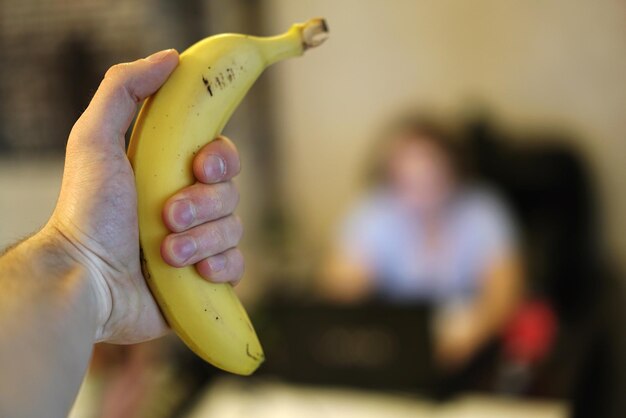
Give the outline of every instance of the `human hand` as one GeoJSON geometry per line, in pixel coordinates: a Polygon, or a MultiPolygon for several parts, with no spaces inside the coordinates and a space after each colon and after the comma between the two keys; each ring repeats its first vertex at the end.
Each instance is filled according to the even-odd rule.
{"type": "MultiPolygon", "coordinates": [[[[167,50],[131,63],[117,65],[109,69],[89,106],[73,127],[69,137],[61,193],[52,217],[44,229],[57,236],[71,258],[87,268],[91,287],[95,289],[99,326],[96,340],[120,343],[134,343],[162,336],[168,328],[143,278],[140,266],[135,183],[132,169],[125,152],[124,137],[142,100],[157,91],[177,65],[179,56],[175,50],[167,50]]],[[[177,267],[194,264],[202,276],[213,281],[237,283],[243,272],[243,259],[236,247],[242,235],[240,220],[232,214],[238,202],[238,193],[231,180],[239,172],[240,166],[237,150],[227,138],[219,138],[200,150],[193,161],[193,170],[197,182],[174,195],[163,206],[163,221],[172,233],[163,239],[162,256],[167,263],[177,267]],[[220,237],[211,241],[209,237],[220,237]]]]}
{"type": "Polygon", "coordinates": [[[484,341],[483,334],[481,331],[480,322],[476,320],[474,310],[469,307],[454,307],[456,308],[439,314],[434,325],[434,351],[435,361],[442,370],[447,371],[454,371],[463,367],[475,354],[480,348],[484,341]]]}
{"type": "Polygon", "coordinates": [[[440,335],[435,341],[434,353],[436,362],[441,369],[445,371],[454,371],[463,367],[475,354],[479,346],[472,333],[465,333],[456,335],[446,334],[440,335]]]}

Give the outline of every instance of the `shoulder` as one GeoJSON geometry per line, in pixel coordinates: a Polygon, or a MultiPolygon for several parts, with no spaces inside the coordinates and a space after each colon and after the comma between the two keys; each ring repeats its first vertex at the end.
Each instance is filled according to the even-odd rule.
{"type": "Polygon", "coordinates": [[[504,216],[509,217],[510,211],[503,199],[495,190],[486,186],[476,184],[465,187],[459,194],[457,202],[457,207],[460,213],[469,216],[490,219],[494,217],[498,218],[504,216]]]}
{"type": "Polygon", "coordinates": [[[510,210],[504,200],[495,190],[483,185],[471,185],[466,188],[460,193],[456,208],[457,220],[466,228],[473,230],[479,231],[481,235],[493,235],[505,237],[513,239],[516,234],[514,221],[510,210]]]}

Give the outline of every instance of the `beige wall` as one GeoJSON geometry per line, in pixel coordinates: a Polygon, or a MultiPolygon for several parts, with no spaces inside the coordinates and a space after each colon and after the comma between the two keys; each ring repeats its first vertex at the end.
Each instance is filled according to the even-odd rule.
{"type": "Polygon", "coordinates": [[[538,1],[466,0],[411,1],[407,0],[337,0],[309,1],[267,0],[266,33],[281,31],[292,22],[319,15],[328,18],[332,37],[323,48],[310,52],[306,58],[285,63],[272,70],[272,78],[277,94],[278,134],[283,147],[284,185],[289,204],[298,218],[310,244],[317,247],[327,239],[332,226],[355,194],[364,157],[370,146],[371,132],[396,110],[410,104],[448,113],[457,113],[466,103],[478,100],[488,105],[509,127],[546,126],[563,127],[579,135],[579,146],[587,152],[598,177],[614,248],[619,248],[621,260],[626,261],[626,199],[626,138],[626,2],[614,0],[579,1],[565,0],[538,1]]]}
{"type": "MultiPolygon", "coordinates": [[[[320,15],[328,18],[332,36],[326,45],[301,59],[283,63],[270,70],[269,78],[275,98],[283,177],[283,188],[293,215],[298,217],[299,234],[310,248],[319,248],[328,239],[332,227],[357,193],[363,161],[369,149],[372,130],[377,129],[391,114],[411,104],[455,115],[467,103],[477,99],[490,105],[509,126],[559,125],[579,134],[581,148],[587,151],[599,180],[611,236],[626,268],[626,182],[626,88],[626,1],[454,0],[315,0],[265,0],[265,34],[283,31],[292,22],[320,15]]],[[[0,161],[0,247],[14,241],[44,223],[54,204],[60,179],[62,161],[45,162],[0,161]]],[[[257,194],[250,179],[256,170],[245,170],[240,182],[243,194],[241,213],[250,222],[257,194]]],[[[244,158],[251,159],[244,148],[244,158]]]]}
{"type": "Polygon", "coordinates": [[[13,244],[29,236],[45,225],[54,208],[60,187],[63,169],[63,161],[58,158],[32,160],[0,158],[0,254],[5,247],[13,244]]]}

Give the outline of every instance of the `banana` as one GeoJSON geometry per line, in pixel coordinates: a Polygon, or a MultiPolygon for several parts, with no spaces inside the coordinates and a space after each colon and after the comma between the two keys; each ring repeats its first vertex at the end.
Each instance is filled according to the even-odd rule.
{"type": "Polygon", "coordinates": [[[262,348],[246,312],[229,284],[213,284],[200,277],[193,267],[173,268],[165,263],[160,254],[160,244],[168,232],[162,221],[161,211],[166,200],[179,190],[194,183],[191,161],[198,150],[220,134],[233,112],[263,70],[275,62],[302,54],[306,49],[321,44],[327,37],[327,27],[323,19],[313,19],[305,23],[296,24],[283,34],[271,37],[258,37],[236,34],[222,34],[199,41],[181,54],[179,64],[159,91],[145,101],[134,125],[128,153],[135,174],[138,204],[139,235],[142,252],[142,268],[147,282],[166,320],[178,335],[197,355],[219,368],[239,375],[248,375],[255,371],[264,359],[262,348]]]}

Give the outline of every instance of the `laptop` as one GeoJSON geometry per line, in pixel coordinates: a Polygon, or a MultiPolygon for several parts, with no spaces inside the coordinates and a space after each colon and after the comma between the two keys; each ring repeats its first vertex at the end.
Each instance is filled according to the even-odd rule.
{"type": "Polygon", "coordinates": [[[305,384],[359,387],[380,390],[404,390],[421,392],[427,390],[433,379],[430,327],[430,310],[423,306],[398,306],[375,303],[356,306],[339,306],[324,304],[284,304],[274,304],[257,312],[254,318],[255,327],[265,350],[266,360],[257,373],[262,376],[273,376],[288,381],[305,384]]]}

